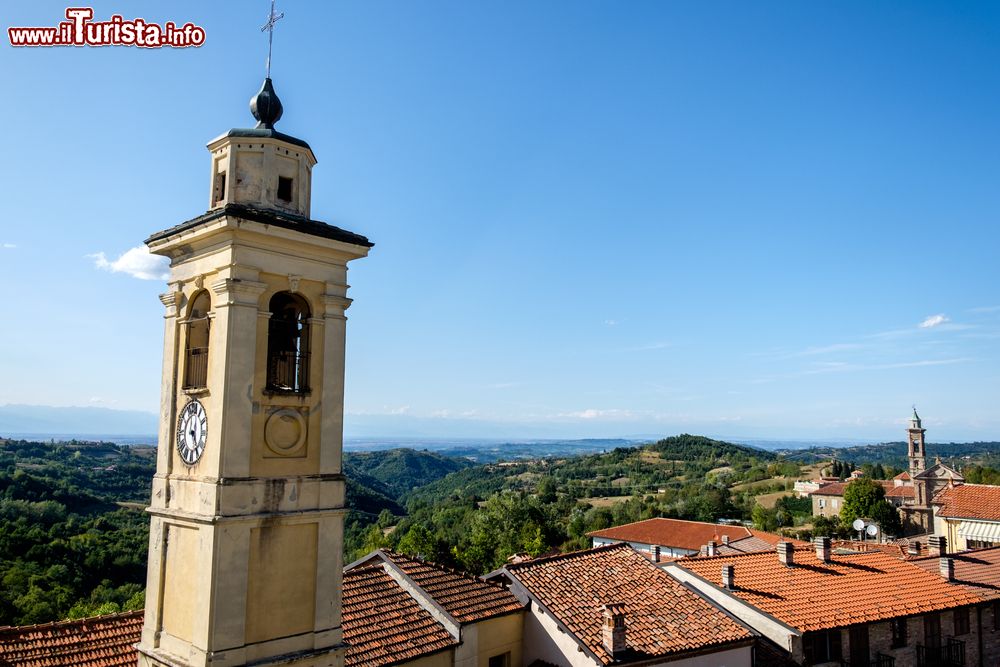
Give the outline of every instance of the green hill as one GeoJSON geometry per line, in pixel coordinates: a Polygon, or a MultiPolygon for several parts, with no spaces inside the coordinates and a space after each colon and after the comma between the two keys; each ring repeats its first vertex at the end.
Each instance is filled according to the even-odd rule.
{"type": "Polygon", "coordinates": [[[471,467],[472,463],[462,459],[445,456],[425,450],[421,451],[407,448],[367,452],[347,452],[344,457],[344,471],[347,476],[386,496],[398,500],[415,488],[422,487],[446,476],[451,473],[471,467]]]}

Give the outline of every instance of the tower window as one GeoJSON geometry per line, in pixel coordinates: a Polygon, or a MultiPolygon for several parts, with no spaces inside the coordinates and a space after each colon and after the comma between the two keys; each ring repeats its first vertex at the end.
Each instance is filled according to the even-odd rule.
{"type": "Polygon", "coordinates": [[[267,389],[271,391],[295,393],[308,393],[309,337],[308,320],[310,316],[309,304],[300,296],[287,292],[279,292],[272,297],[269,308],[271,313],[268,330],[267,373],[267,389]]]}
{"type": "Polygon", "coordinates": [[[279,176],[278,180],[277,197],[280,201],[288,202],[292,202],[292,193],[293,179],[279,176]]]}
{"type": "Polygon", "coordinates": [[[213,205],[216,205],[225,199],[226,181],[226,171],[221,171],[216,176],[215,185],[213,195],[213,205]]]}
{"type": "Polygon", "coordinates": [[[211,304],[208,292],[202,291],[192,300],[192,304],[186,324],[186,331],[184,376],[183,389],[198,389],[207,387],[207,377],[209,342],[209,328],[210,324],[208,313],[211,304]]]}

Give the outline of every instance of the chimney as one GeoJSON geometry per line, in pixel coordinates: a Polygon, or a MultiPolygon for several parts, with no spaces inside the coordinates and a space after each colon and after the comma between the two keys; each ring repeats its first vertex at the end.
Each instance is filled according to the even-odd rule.
{"type": "Polygon", "coordinates": [[[933,556],[943,556],[947,555],[947,538],[943,536],[937,536],[935,535],[928,538],[928,546],[929,554],[933,556]]]}
{"type": "Polygon", "coordinates": [[[954,559],[943,555],[939,560],[939,569],[942,577],[951,582],[955,581],[955,572],[954,559]]]}
{"type": "Polygon", "coordinates": [[[707,545],[706,550],[706,554],[711,557],[717,556],[718,554],[716,541],[710,540],[707,545]]]}
{"type": "Polygon", "coordinates": [[[792,543],[784,541],[779,541],[776,546],[779,560],[781,563],[787,566],[794,566],[794,547],[792,543]]]}
{"type": "Polygon", "coordinates": [[[653,558],[654,562],[661,562],[661,547],[658,545],[653,545],[653,558]]]}
{"type": "Polygon", "coordinates": [[[908,556],[920,556],[920,543],[915,541],[908,544],[907,551],[908,556]]]}
{"type": "Polygon", "coordinates": [[[724,588],[731,590],[735,587],[734,578],[734,566],[730,564],[726,565],[723,565],[721,569],[722,580],[722,584],[724,588]]]}
{"type": "Polygon", "coordinates": [[[829,537],[816,537],[814,541],[817,559],[825,563],[829,563],[831,559],[831,541],[829,537]]]}
{"type": "Polygon", "coordinates": [[[602,642],[604,647],[614,658],[618,658],[627,650],[625,617],[626,616],[624,603],[611,603],[602,606],[602,642]]]}
{"type": "Polygon", "coordinates": [[[723,535],[721,539],[722,539],[722,543],[727,546],[730,542],[730,538],[729,535],[723,535]]]}

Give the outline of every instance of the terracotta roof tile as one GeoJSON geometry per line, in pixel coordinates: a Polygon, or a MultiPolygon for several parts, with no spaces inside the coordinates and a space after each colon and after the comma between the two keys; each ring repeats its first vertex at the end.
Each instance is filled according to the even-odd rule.
{"type": "Polygon", "coordinates": [[[900,486],[893,486],[886,489],[885,497],[890,498],[897,497],[907,499],[911,499],[915,498],[915,490],[914,486],[902,485],[900,486]]]}
{"type": "Polygon", "coordinates": [[[454,637],[389,576],[381,564],[352,569],[344,573],[343,586],[343,635],[348,647],[344,663],[351,667],[375,667],[392,664],[437,652],[458,644],[454,637]]]}
{"type": "Polygon", "coordinates": [[[831,496],[842,496],[846,487],[849,482],[832,482],[823,484],[815,491],[813,491],[811,495],[831,496]]]}
{"type": "MultiPolygon", "coordinates": [[[[1000,600],[1000,546],[973,550],[948,555],[954,561],[955,579],[955,584],[961,585],[969,591],[989,600],[1000,600]]],[[[925,556],[908,561],[937,576],[940,570],[940,557],[925,556]]]]}
{"type": "Polygon", "coordinates": [[[990,521],[1000,521],[1000,486],[976,484],[962,484],[951,488],[946,488],[935,496],[933,503],[941,506],[936,514],[952,518],[959,518],[976,519],[990,521]]]}
{"type": "Polygon", "coordinates": [[[646,520],[588,533],[588,536],[628,542],[674,547],[697,552],[704,545],[713,539],[720,543],[722,536],[728,536],[731,541],[751,536],[751,531],[742,526],[726,525],[666,518],[654,518],[646,520]]]}
{"type": "Polygon", "coordinates": [[[439,565],[417,559],[401,554],[382,550],[382,554],[408,576],[451,615],[462,624],[479,621],[498,616],[521,611],[523,606],[514,595],[498,584],[486,582],[469,574],[448,569],[439,565]]]}
{"type": "Polygon", "coordinates": [[[893,478],[895,480],[899,480],[908,481],[912,478],[911,477],[908,472],[905,471],[900,473],[893,478]]]}
{"type": "Polygon", "coordinates": [[[843,553],[849,552],[856,553],[881,552],[897,558],[903,559],[907,557],[908,541],[904,539],[896,541],[883,543],[868,541],[855,540],[832,540],[831,546],[835,550],[839,550],[843,553]]]}
{"type": "Polygon", "coordinates": [[[552,614],[605,665],[614,661],[602,644],[602,605],[609,603],[624,603],[626,615],[626,643],[636,658],[646,659],[752,639],[750,631],[682,585],[627,545],[617,544],[508,566],[506,571],[552,614]]]}
{"type": "Polygon", "coordinates": [[[908,562],[881,552],[835,555],[826,564],[816,557],[815,548],[794,548],[794,565],[790,567],[781,563],[774,552],[710,558],[694,558],[677,561],[676,565],[695,573],[715,586],[720,586],[720,568],[724,565],[734,565],[734,595],[801,631],[818,630],[874,621],[978,603],[981,598],[922,570],[908,562]]]}
{"type": "Polygon", "coordinates": [[[143,622],[143,611],[135,611],[68,621],[63,621],[38,625],[0,628],[0,665],[16,665],[20,667],[133,667],[138,659],[134,645],[139,641],[143,622]]]}
{"type": "MultiPolygon", "coordinates": [[[[717,555],[730,555],[746,553],[755,553],[769,551],[774,551],[775,545],[768,541],[764,540],[757,536],[751,536],[742,539],[730,541],[728,544],[719,544],[717,547],[717,555]]],[[[704,556],[706,550],[703,548],[700,553],[704,556]]]]}

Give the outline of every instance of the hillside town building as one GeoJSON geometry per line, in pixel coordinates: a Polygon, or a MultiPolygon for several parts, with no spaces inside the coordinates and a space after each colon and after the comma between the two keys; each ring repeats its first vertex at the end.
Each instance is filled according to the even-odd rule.
{"type": "MultiPolygon", "coordinates": [[[[926,465],[926,430],[922,426],[922,420],[914,409],[907,428],[908,471],[899,474],[891,480],[875,480],[884,487],[886,500],[895,506],[899,512],[905,535],[929,534],[936,532],[935,509],[935,498],[945,490],[964,484],[964,478],[961,473],[937,460],[929,469],[926,465]]],[[[858,477],[853,473],[850,480],[842,481],[822,482],[814,489],[805,485],[796,488],[801,495],[809,495],[812,500],[812,512],[814,516],[838,517],[843,507],[843,495],[849,483],[858,477]]]]}
{"type": "Polygon", "coordinates": [[[776,552],[678,560],[661,566],[672,576],[694,588],[762,635],[798,664],[894,665],[993,665],[998,655],[980,653],[980,629],[967,621],[985,598],[948,578],[879,551],[847,554],[834,553],[828,538],[818,538],[814,547],[800,547],[780,542],[776,552]]]}
{"type": "Polygon", "coordinates": [[[935,496],[932,502],[935,510],[934,533],[944,537],[957,550],[962,550],[1000,545],[1000,487],[980,484],[962,484],[947,488],[935,496]]]}
{"type": "Polygon", "coordinates": [[[780,540],[781,536],[738,525],[730,525],[666,518],[654,518],[588,533],[592,546],[596,547],[623,542],[627,542],[637,551],[653,561],[696,555],[709,548],[714,555],[725,550],[730,553],[769,550],[780,540]]]}
{"type": "Polygon", "coordinates": [[[420,664],[461,667],[510,667],[522,664],[523,604],[507,590],[499,585],[397,553],[379,550],[347,566],[344,577],[344,634],[347,645],[346,665],[364,667],[409,663],[420,658],[420,664]]]}
{"type": "Polygon", "coordinates": [[[616,544],[583,551],[538,559],[504,567],[489,577],[507,582],[512,593],[525,604],[523,665],[591,666],[668,663],[680,667],[706,666],[748,667],[753,664],[754,632],[682,585],[626,544],[616,544]]]}

